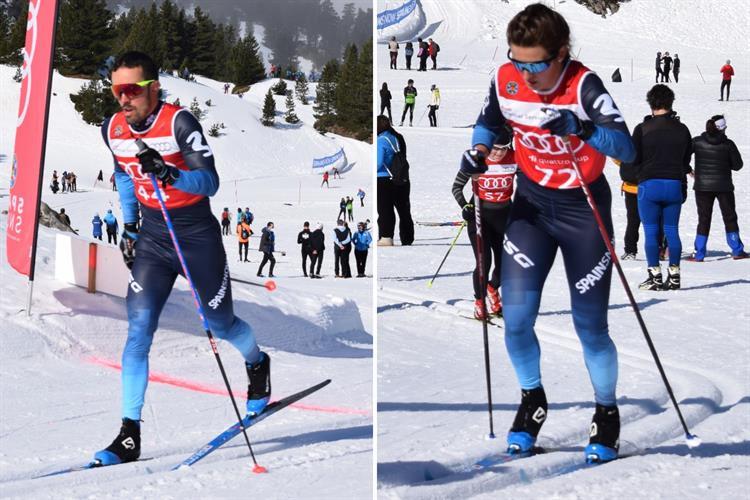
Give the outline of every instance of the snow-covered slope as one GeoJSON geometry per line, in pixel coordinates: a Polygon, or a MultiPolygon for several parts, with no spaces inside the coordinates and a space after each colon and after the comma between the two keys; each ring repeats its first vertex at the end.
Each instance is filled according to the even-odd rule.
{"type": "MultiPolygon", "coordinates": [[[[703,438],[704,445],[692,451],[685,446],[682,431],[618,278],[613,276],[609,328],[619,351],[620,373],[618,392],[623,424],[621,442],[625,459],[590,470],[579,469],[593,408],[592,392],[572,324],[569,294],[561,258],[557,260],[547,280],[536,326],[542,349],[542,372],[551,409],[538,443],[554,452],[507,464],[486,472],[456,473],[492,451],[501,452],[520,397],[515,376],[506,353],[501,328],[489,327],[496,440],[485,440],[488,430],[481,324],[458,315],[471,315],[473,255],[464,231],[431,289],[426,286],[453,239],[458,228],[417,226],[414,246],[380,249],[378,272],[378,485],[380,498],[728,498],[746,496],[750,466],[750,310],[750,261],[731,260],[717,206],[709,239],[710,257],[702,264],[682,262],[683,290],[672,293],[634,292],[656,346],[691,430],[703,438]]],[[[654,80],[653,60],[657,51],[679,53],[683,65],[679,83],[669,84],[678,96],[674,107],[694,135],[699,135],[711,115],[724,112],[730,125],[728,131],[747,162],[750,157],[750,79],[735,77],[730,102],[718,102],[721,64],[731,58],[738,75],[746,73],[748,12],[732,1],[631,1],[605,20],[570,0],[555,3],[571,26],[575,53],[602,77],[631,129],[650,111],[644,99],[654,80]],[[624,83],[611,83],[609,75],[620,66],[624,83]]],[[[484,101],[492,69],[506,60],[505,28],[509,19],[528,2],[421,0],[424,24],[406,20],[399,42],[419,36],[434,38],[441,46],[437,71],[406,71],[401,51],[397,71],[389,70],[387,48],[378,45],[378,86],[387,81],[393,94],[394,119],[398,125],[403,107],[402,87],[413,77],[418,91],[414,127],[397,127],[406,138],[411,166],[411,210],[416,221],[458,221],[461,214],[450,192],[461,152],[470,145],[470,129],[484,101]],[[426,108],[431,83],[442,89],[437,128],[427,128],[426,108]]],[[[746,242],[750,242],[750,174],[746,168],[734,175],[740,228],[746,242]]],[[[613,212],[618,252],[622,252],[626,216],[617,169],[611,163],[605,171],[613,191],[613,212]]],[[[691,252],[697,219],[692,191],[682,211],[680,228],[684,252],[691,252]]],[[[646,277],[642,235],[637,260],[622,263],[631,288],[646,277]]]]}
{"type": "MultiPolygon", "coordinates": [[[[277,253],[276,291],[233,283],[234,310],[252,325],[261,347],[271,353],[274,397],[279,398],[330,377],[333,384],[254,428],[249,433],[259,460],[271,473],[260,477],[250,473],[248,452],[240,437],[188,471],[167,472],[235,420],[234,414],[185,281],[179,279],[164,310],[150,357],[152,376],[143,417],[143,463],[34,480],[28,478],[59,468],[88,461],[94,451],[108,445],[119,428],[120,374],[116,368],[128,329],[124,300],[76,288],[54,280],[55,231],[40,227],[32,316],[25,313],[26,279],[8,268],[5,253],[5,215],[0,216],[2,289],[0,297],[0,496],[10,498],[77,498],[88,497],[159,498],[239,498],[247,495],[326,498],[367,497],[372,489],[372,279],[334,280],[332,249],[323,261],[323,280],[303,279],[296,236],[305,220],[324,223],[328,244],[341,196],[354,196],[361,187],[371,196],[371,145],[339,136],[323,137],[312,128],[312,106],[296,105],[301,124],[287,127],[280,112],[274,129],[258,123],[263,97],[271,81],[257,83],[241,98],[223,94],[223,83],[200,78],[196,84],[162,75],[168,100],[188,105],[195,96],[208,114],[201,124],[225,123],[224,136],[207,138],[215,154],[222,187],[211,202],[217,216],[225,205],[234,216],[237,207],[250,207],[254,214],[256,235],[268,220],[276,223],[277,253]],[[312,175],[312,158],[327,156],[342,147],[354,166],[341,180],[331,180],[331,189],[320,188],[320,175],[312,175]]],[[[112,207],[119,218],[119,200],[108,184],[113,162],[97,128],[82,123],[68,97],[84,82],[54,75],[43,200],[56,210],[64,207],[84,238],[90,237],[92,215],[112,207]],[[47,187],[53,170],[77,172],[79,192],[53,195],[47,187]],[[100,169],[104,171],[105,183],[93,184],[100,169]]],[[[0,206],[5,210],[20,85],[12,81],[13,68],[0,65],[0,206]]],[[[250,263],[237,262],[237,236],[224,236],[232,277],[254,281],[259,260],[258,237],[251,238],[250,263]]],[[[242,360],[230,345],[219,341],[219,349],[234,391],[243,399],[246,377],[242,360]]],[[[356,220],[373,219],[368,197],[364,208],[355,207],[356,220]]],[[[285,110],[284,99],[277,97],[277,110],[285,110]]]]}

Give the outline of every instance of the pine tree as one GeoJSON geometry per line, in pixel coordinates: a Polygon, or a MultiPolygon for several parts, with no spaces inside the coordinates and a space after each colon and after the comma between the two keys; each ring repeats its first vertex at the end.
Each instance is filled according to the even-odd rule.
{"type": "Polygon", "coordinates": [[[199,121],[203,119],[207,113],[201,109],[197,100],[197,97],[194,97],[189,107],[190,112],[194,115],[197,120],[199,121]]]}
{"type": "Polygon", "coordinates": [[[5,64],[13,62],[15,55],[14,53],[17,49],[11,45],[11,35],[15,21],[11,18],[5,6],[0,5],[0,63],[5,64]]]}
{"type": "Polygon", "coordinates": [[[214,49],[216,38],[216,26],[210,18],[200,7],[196,7],[194,11],[194,19],[195,29],[194,42],[191,60],[193,65],[190,69],[192,73],[195,73],[207,76],[213,76],[215,71],[216,63],[214,55],[214,49]]]}
{"type": "Polygon", "coordinates": [[[316,103],[313,108],[315,120],[314,128],[320,132],[325,133],[335,124],[336,116],[336,110],[335,106],[336,92],[339,70],[339,63],[335,60],[330,60],[324,67],[322,71],[320,80],[317,85],[316,94],[316,103]]]}
{"type": "Polygon", "coordinates": [[[352,112],[352,127],[356,137],[359,139],[364,139],[372,134],[372,110],[373,106],[372,97],[373,92],[372,51],[372,37],[362,46],[356,74],[355,95],[352,112]]]}
{"type": "Polygon", "coordinates": [[[110,53],[113,34],[110,29],[112,21],[112,13],[107,9],[105,0],[67,0],[61,4],[57,35],[57,59],[59,71],[65,75],[93,75],[110,53]]]}
{"type": "Polygon", "coordinates": [[[302,71],[296,81],[295,88],[296,96],[304,106],[308,104],[307,100],[308,88],[307,79],[302,71]]]}
{"type": "Polygon", "coordinates": [[[112,97],[110,86],[100,80],[91,80],[82,86],[78,93],[71,94],[70,98],[77,112],[79,112],[86,123],[98,126],[102,124],[105,118],[112,115],[119,109],[119,105],[112,97]]]}
{"type": "Polygon", "coordinates": [[[274,98],[271,89],[269,89],[265,97],[263,108],[263,112],[261,120],[261,123],[266,126],[271,126],[274,124],[276,107],[274,98]]]}
{"type": "Polygon", "coordinates": [[[337,124],[347,129],[352,130],[356,129],[356,123],[353,113],[358,104],[357,99],[359,57],[358,50],[355,45],[351,44],[346,48],[344,61],[339,74],[335,103],[337,119],[337,124]]]}
{"type": "Polygon", "coordinates": [[[260,57],[258,43],[251,33],[244,38],[238,40],[231,52],[230,59],[230,76],[228,79],[238,86],[244,86],[253,84],[265,78],[265,69],[260,57]]]}
{"type": "Polygon", "coordinates": [[[295,112],[295,107],[294,100],[292,96],[292,92],[291,91],[287,93],[286,100],[286,108],[285,121],[288,123],[295,124],[300,121],[295,112]]]}
{"type": "Polygon", "coordinates": [[[121,49],[121,52],[136,50],[148,54],[154,61],[158,67],[162,67],[163,47],[163,41],[160,35],[160,25],[159,14],[154,3],[149,10],[139,9],[136,13],[129,33],[121,49]]]}
{"type": "Polygon", "coordinates": [[[272,90],[274,94],[279,95],[281,96],[286,95],[287,89],[287,85],[285,81],[281,78],[279,78],[278,82],[271,87],[271,91],[272,90]]]}
{"type": "Polygon", "coordinates": [[[162,68],[166,71],[170,72],[178,67],[181,61],[180,52],[181,39],[178,21],[178,9],[172,0],[164,0],[159,9],[159,18],[161,23],[160,36],[162,43],[163,50],[162,63],[162,68]]]}

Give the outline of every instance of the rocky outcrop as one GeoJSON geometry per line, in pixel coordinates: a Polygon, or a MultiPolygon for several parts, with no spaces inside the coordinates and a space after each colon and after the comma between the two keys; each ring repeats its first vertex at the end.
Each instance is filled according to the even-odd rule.
{"type": "Polygon", "coordinates": [[[40,209],[39,224],[48,227],[77,234],[79,234],[67,224],[60,219],[58,212],[51,208],[44,202],[40,202],[40,209]]]}
{"type": "Polygon", "coordinates": [[[574,0],[579,4],[584,6],[594,13],[605,17],[610,14],[616,13],[619,9],[621,3],[629,2],[631,0],[574,0]]]}

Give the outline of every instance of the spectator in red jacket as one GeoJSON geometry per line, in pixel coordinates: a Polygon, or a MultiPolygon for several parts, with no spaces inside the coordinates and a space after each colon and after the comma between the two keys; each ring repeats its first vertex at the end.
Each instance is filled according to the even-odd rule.
{"type": "Polygon", "coordinates": [[[734,71],[730,60],[727,60],[726,63],[720,70],[722,74],[721,92],[721,96],[720,101],[724,101],[724,89],[726,86],[727,96],[726,100],[729,101],[729,96],[731,84],[732,76],[734,75],[734,71]]]}
{"type": "Polygon", "coordinates": [[[431,37],[429,40],[428,52],[430,57],[432,61],[432,69],[436,71],[436,61],[437,55],[440,50],[439,46],[431,37]]]}

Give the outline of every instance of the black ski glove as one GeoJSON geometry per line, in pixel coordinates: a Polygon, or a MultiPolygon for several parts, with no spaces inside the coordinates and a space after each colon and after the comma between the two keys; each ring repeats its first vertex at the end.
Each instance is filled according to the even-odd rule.
{"type": "Polygon", "coordinates": [[[486,158],[485,154],[476,149],[469,149],[463,153],[460,165],[460,170],[465,173],[470,175],[481,174],[487,171],[487,166],[485,162],[486,158]]]}
{"type": "Polygon", "coordinates": [[[475,219],[475,208],[473,204],[472,203],[468,203],[462,207],[462,217],[464,221],[469,222],[475,219]]]}
{"type": "Polygon", "coordinates": [[[179,170],[175,168],[167,166],[160,154],[155,150],[147,146],[141,139],[137,139],[136,143],[139,148],[137,156],[141,164],[141,171],[145,174],[155,174],[158,180],[162,181],[163,186],[167,184],[173,185],[179,175],[179,170]]]}
{"type": "Polygon", "coordinates": [[[541,108],[548,117],[539,126],[540,128],[547,129],[556,136],[565,137],[569,135],[575,135],[585,141],[589,139],[595,130],[595,126],[593,122],[580,120],[575,113],[567,109],[541,108]]]}
{"type": "Polygon", "coordinates": [[[125,265],[131,270],[135,259],[135,248],[138,237],[139,229],[137,223],[124,223],[124,229],[119,246],[122,253],[125,265]]]}

